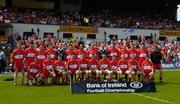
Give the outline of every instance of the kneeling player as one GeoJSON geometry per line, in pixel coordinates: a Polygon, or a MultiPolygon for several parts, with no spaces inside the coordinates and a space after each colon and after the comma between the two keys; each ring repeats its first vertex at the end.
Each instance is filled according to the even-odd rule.
{"type": "Polygon", "coordinates": [[[54,73],[53,62],[54,61],[50,60],[50,55],[47,55],[47,59],[43,62],[43,74],[44,84],[47,85],[48,83],[48,79],[49,77],[52,78],[52,83],[53,83],[56,76],[55,71],[54,73]]]}
{"type": "Polygon", "coordinates": [[[29,67],[28,65],[27,77],[28,85],[32,86],[33,79],[34,80],[35,80],[37,85],[39,85],[41,81],[42,77],[42,74],[40,72],[40,66],[37,62],[37,59],[35,58],[34,62],[31,63],[29,67]]]}
{"type": "Polygon", "coordinates": [[[107,60],[107,58],[105,54],[102,54],[102,58],[99,62],[99,70],[96,71],[97,75],[97,78],[100,78],[101,82],[102,80],[102,76],[104,73],[104,81],[106,78],[106,76],[109,72],[109,60],[107,60]]]}
{"type": "Polygon", "coordinates": [[[85,58],[85,55],[81,55],[83,56],[79,59],[78,64],[79,64],[79,68],[76,72],[76,79],[79,80],[86,80],[84,79],[88,80],[89,75],[90,71],[88,69],[88,62],[85,58]]]}
{"type": "Polygon", "coordinates": [[[62,84],[65,84],[67,81],[67,71],[65,67],[65,63],[62,61],[62,57],[60,56],[58,56],[58,61],[57,59],[54,63],[54,67],[56,75],[56,83],[59,84],[60,84],[60,78],[62,78],[62,84]]]}
{"type": "Polygon", "coordinates": [[[110,62],[110,69],[108,74],[109,76],[110,81],[111,80],[114,73],[115,77],[116,81],[117,80],[117,76],[118,66],[118,62],[115,55],[113,57],[112,55],[112,60],[110,62]]]}
{"type": "Polygon", "coordinates": [[[78,69],[79,64],[78,66],[78,61],[76,60],[74,55],[71,55],[71,59],[69,61],[68,59],[67,65],[68,73],[68,77],[71,79],[72,83],[75,79],[73,79],[77,77],[75,77],[76,73],[76,72],[78,69]]]}
{"type": "Polygon", "coordinates": [[[134,56],[131,56],[131,58],[128,62],[128,66],[130,71],[131,71],[131,75],[132,75],[134,81],[136,81],[136,76],[138,76],[138,81],[140,81],[140,78],[142,73],[139,67],[138,61],[136,60],[134,56]]]}
{"type": "Polygon", "coordinates": [[[145,61],[143,62],[141,68],[142,66],[142,69],[144,80],[151,81],[149,80],[154,80],[153,66],[153,63],[151,62],[149,57],[147,56],[145,61]]]}
{"type": "Polygon", "coordinates": [[[119,60],[119,70],[117,72],[117,77],[118,81],[122,79],[120,77],[123,75],[125,75],[125,80],[127,81],[131,78],[130,71],[128,68],[128,61],[126,60],[125,59],[123,54],[121,57],[121,60],[119,60]]]}

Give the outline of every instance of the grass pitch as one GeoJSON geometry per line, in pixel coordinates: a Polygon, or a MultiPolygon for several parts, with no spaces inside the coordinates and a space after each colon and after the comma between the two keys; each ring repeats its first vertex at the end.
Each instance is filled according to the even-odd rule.
{"type": "Polygon", "coordinates": [[[164,83],[158,83],[158,72],[156,72],[156,86],[157,92],[155,93],[134,93],[136,94],[128,93],[111,93],[91,94],[71,94],[69,86],[23,86],[19,85],[15,86],[12,81],[3,81],[8,78],[12,78],[12,76],[0,76],[0,104],[180,104],[180,71],[165,71],[164,74],[164,83]]]}

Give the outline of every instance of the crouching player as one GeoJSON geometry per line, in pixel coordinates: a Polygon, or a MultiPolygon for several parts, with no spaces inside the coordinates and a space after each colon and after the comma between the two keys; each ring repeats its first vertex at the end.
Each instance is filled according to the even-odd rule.
{"type": "Polygon", "coordinates": [[[99,78],[101,82],[103,80],[102,75],[104,75],[104,80],[106,79],[106,75],[109,73],[110,75],[109,65],[109,61],[104,53],[103,55],[102,53],[102,58],[99,62],[99,70],[96,71],[97,77],[99,81],[99,78]]]}
{"type": "Polygon", "coordinates": [[[60,78],[62,78],[62,84],[68,83],[67,82],[67,72],[64,61],[63,61],[61,56],[58,56],[58,61],[57,59],[54,63],[54,69],[56,76],[56,83],[59,84],[60,84],[60,78]]]}
{"type": "Polygon", "coordinates": [[[120,78],[124,75],[125,75],[125,79],[127,82],[130,78],[131,80],[130,70],[128,68],[128,61],[126,60],[124,55],[121,55],[121,60],[119,60],[119,68],[117,72],[117,77],[118,81],[123,79],[120,78]]]}
{"type": "Polygon", "coordinates": [[[96,76],[96,72],[98,69],[98,59],[97,61],[96,56],[97,55],[93,54],[92,53],[91,58],[89,61],[89,73],[90,71],[89,76],[90,77],[94,80],[99,76],[96,76]]]}
{"type": "Polygon", "coordinates": [[[130,71],[131,71],[131,74],[130,74],[132,77],[135,82],[136,80],[136,75],[138,77],[138,81],[140,81],[142,72],[141,72],[138,62],[135,58],[135,56],[131,56],[131,58],[128,62],[128,66],[130,71]]]}
{"type": "Polygon", "coordinates": [[[117,61],[115,54],[113,57],[112,55],[112,60],[110,62],[110,66],[109,75],[108,73],[109,77],[110,81],[111,80],[114,73],[115,77],[115,78],[117,82],[117,78],[118,64],[118,59],[117,61]]]}
{"type": "Polygon", "coordinates": [[[52,78],[52,83],[53,83],[56,76],[55,71],[54,73],[53,62],[54,61],[50,60],[50,56],[48,53],[47,58],[43,63],[43,76],[44,84],[47,85],[48,83],[48,78],[52,78]]]}
{"type": "Polygon", "coordinates": [[[68,59],[67,66],[68,72],[68,76],[71,80],[71,82],[75,81],[76,75],[76,71],[78,70],[78,66],[79,66],[78,62],[75,58],[75,55],[71,55],[71,59],[69,61],[68,59]]]}
{"type": "Polygon", "coordinates": [[[141,67],[142,67],[143,76],[143,80],[149,81],[154,80],[153,66],[153,63],[151,62],[149,57],[147,56],[145,61],[143,62],[141,67]]]}
{"type": "Polygon", "coordinates": [[[88,79],[90,72],[88,69],[88,64],[89,62],[85,59],[85,55],[81,55],[83,56],[79,59],[78,64],[79,64],[79,68],[76,72],[76,80],[82,80],[80,81],[84,80],[88,80],[88,79]]]}
{"type": "Polygon", "coordinates": [[[40,85],[41,80],[42,78],[42,74],[40,70],[41,66],[37,63],[37,59],[35,58],[34,62],[31,63],[29,67],[28,65],[27,77],[27,81],[29,86],[32,86],[34,84],[32,83],[34,79],[36,81],[36,85],[40,85]]]}

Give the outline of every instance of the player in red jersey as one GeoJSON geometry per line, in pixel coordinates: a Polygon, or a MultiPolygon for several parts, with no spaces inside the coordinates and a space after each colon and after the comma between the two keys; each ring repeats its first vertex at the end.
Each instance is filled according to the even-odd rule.
{"type": "Polygon", "coordinates": [[[92,53],[91,58],[89,61],[89,71],[92,72],[88,75],[91,75],[88,77],[93,77],[91,78],[96,79],[97,78],[96,74],[96,70],[98,70],[98,60],[97,60],[95,55],[93,54],[92,53]]]}
{"type": "Polygon", "coordinates": [[[120,50],[120,55],[123,55],[124,57],[124,59],[128,60],[129,58],[129,52],[125,43],[123,46],[123,49],[120,50]]]}
{"type": "MultiPolygon", "coordinates": [[[[52,80],[54,80],[56,76],[54,71],[54,67],[53,66],[54,62],[51,60],[50,55],[47,55],[47,59],[43,62],[43,77],[45,85],[49,84],[48,83],[48,79],[49,77],[54,79],[52,80]]],[[[53,82],[52,81],[52,83],[53,83],[53,82]]]]}
{"type": "Polygon", "coordinates": [[[46,53],[43,45],[42,44],[39,48],[41,49],[37,50],[37,54],[36,55],[37,59],[37,63],[41,66],[39,70],[41,74],[43,70],[43,63],[46,58],[46,53]]]}
{"type": "Polygon", "coordinates": [[[104,54],[102,54],[102,58],[99,62],[99,70],[96,71],[98,80],[100,79],[102,82],[102,74],[104,74],[104,79],[106,79],[106,75],[109,70],[109,65],[110,67],[109,62],[109,60],[108,60],[106,55],[104,54]]]}
{"type": "Polygon", "coordinates": [[[138,49],[139,56],[138,61],[139,59],[139,64],[141,67],[142,62],[145,61],[147,55],[149,55],[149,53],[148,48],[147,50],[144,43],[142,43],[139,50],[138,49]]]}
{"type": "Polygon", "coordinates": [[[142,63],[141,67],[143,74],[143,79],[149,81],[154,79],[154,74],[153,70],[154,70],[153,68],[153,64],[150,60],[149,56],[147,56],[145,61],[142,63]]]}
{"type": "Polygon", "coordinates": [[[131,72],[132,77],[135,82],[136,80],[136,76],[138,76],[138,81],[140,81],[141,75],[142,73],[139,66],[138,62],[135,58],[135,56],[131,56],[131,59],[128,61],[128,65],[129,69],[131,72]]]}
{"type": "Polygon", "coordinates": [[[125,80],[128,81],[128,78],[132,77],[130,76],[130,72],[128,68],[128,60],[125,59],[125,55],[121,55],[121,60],[119,60],[119,70],[117,72],[117,77],[118,81],[122,79],[120,77],[123,75],[125,75],[125,80]]]}
{"type": "Polygon", "coordinates": [[[79,48],[76,52],[77,57],[76,55],[77,59],[81,59],[82,57],[82,55],[84,55],[86,59],[87,55],[87,53],[84,49],[83,45],[81,43],[79,47],[79,48]]]}
{"type": "Polygon", "coordinates": [[[110,57],[109,58],[111,61],[113,56],[114,57],[115,55],[116,59],[119,59],[120,54],[118,50],[115,48],[115,44],[111,44],[111,47],[109,49],[110,57]]]}
{"type": "Polygon", "coordinates": [[[69,45],[69,46],[65,53],[66,61],[71,60],[73,55],[75,55],[75,52],[72,45],[69,45]]]}
{"type": "Polygon", "coordinates": [[[30,66],[31,63],[34,62],[37,52],[35,48],[34,49],[34,44],[35,43],[31,42],[29,48],[28,47],[25,51],[25,68],[29,68],[27,67],[30,66]]]}
{"type": "Polygon", "coordinates": [[[75,59],[75,55],[72,55],[70,60],[68,60],[67,65],[68,72],[68,76],[71,80],[72,82],[76,80],[74,80],[75,76],[74,78],[75,73],[78,69],[79,65],[77,60],[75,59]]]}
{"type": "Polygon", "coordinates": [[[118,64],[118,60],[116,56],[114,56],[116,55],[112,56],[112,60],[110,61],[110,65],[109,78],[111,81],[113,74],[116,76],[116,80],[117,80],[117,76],[118,64]]]}
{"type": "Polygon", "coordinates": [[[99,57],[98,54],[98,50],[94,47],[97,47],[93,44],[90,50],[88,50],[88,58],[90,59],[92,54],[94,54],[98,60],[99,57]]]}
{"type": "Polygon", "coordinates": [[[14,83],[16,86],[17,82],[17,76],[19,71],[20,71],[22,75],[21,80],[21,84],[24,84],[24,67],[25,53],[23,49],[22,51],[22,46],[20,42],[18,42],[17,45],[17,49],[14,50],[12,54],[12,60],[14,63],[14,67],[15,71],[14,76],[14,83]]]}
{"type": "Polygon", "coordinates": [[[34,62],[31,63],[28,67],[27,75],[27,79],[28,85],[32,86],[33,79],[34,80],[35,80],[37,85],[41,84],[38,82],[40,82],[42,78],[42,74],[40,72],[40,68],[41,68],[40,64],[37,63],[37,58],[35,58],[34,62]]]}
{"type": "Polygon", "coordinates": [[[87,79],[85,80],[87,80],[89,76],[90,71],[89,73],[88,68],[89,63],[87,59],[85,59],[85,55],[82,55],[81,59],[78,60],[79,68],[76,72],[76,79],[83,80],[87,79]]]}
{"type": "Polygon", "coordinates": [[[57,54],[55,50],[54,50],[52,45],[49,45],[49,48],[45,51],[47,55],[48,53],[50,56],[50,60],[55,61],[57,54]]]}
{"type": "Polygon", "coordinates": [[[135,57],[133,58],[138,59],[138,55],[139,56],[137,49],[136,51],[135,43],[134,45],[132,42],[131,47],[128,51],[130,52],[128,52],[129,54],[129,59],[131,59],[131,57],[135,57]]]}
{"type": "Polygon", "coordinates": [[[63,61],[61,56],[58,56],[58,61],[57,59],[54,63],[54,67],[56,75],[56,83],[59,84],[60,84],[60,78],[62,78],[62,84],[65,84],[67,81],[67,72],[66,67],[64,61],[63,61]]]}

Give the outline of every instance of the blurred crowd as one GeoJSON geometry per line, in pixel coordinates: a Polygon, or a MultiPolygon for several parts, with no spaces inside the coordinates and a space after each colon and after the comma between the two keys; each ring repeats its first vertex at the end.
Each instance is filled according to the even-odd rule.
{"type": "Polygon", "coordinates": [[[57,12],[53,10],[43,9],[35,9],[15,8],[1,8],[0,11],[0,20],[1,22],[12,23],[17,23],[38,24],[48,24],[57,25],[57,24],[64,25],[87,26],[106,27],[121,28],[125,28],[146,29],[161,29],[176,30],[180,28],[180,23],[176,21],[174,17],[166,17],[162,15],[158,15],[154,14],[151,16],[141,15],[137,13],[132,13],[126,12],[128,13],[123,13],[118,11],[110,10],[95,10],[91,9],[87,10],[83,10],[79,12],[69,12],[63,13],[57,12]]]}

